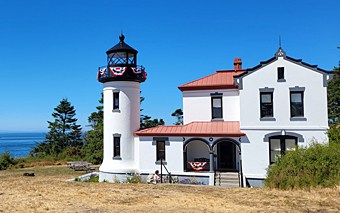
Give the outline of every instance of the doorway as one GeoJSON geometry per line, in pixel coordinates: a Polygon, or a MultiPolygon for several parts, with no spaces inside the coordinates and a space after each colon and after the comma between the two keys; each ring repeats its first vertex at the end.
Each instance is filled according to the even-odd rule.
{"type": "Polygon", "coordinates": [[[221,142],[217,144],[217,161],[218,159],[217,166],[217,170],[236,170],[236,148],[235,144],[228,142],[221,142]]]}

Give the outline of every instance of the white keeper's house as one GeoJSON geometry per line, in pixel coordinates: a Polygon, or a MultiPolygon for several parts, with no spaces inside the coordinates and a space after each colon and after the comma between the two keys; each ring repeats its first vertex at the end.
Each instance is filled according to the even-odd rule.
{"type": "Polygon", "coordinates": [[[209,185],[232,186],[262,186],[266,175],[266,168],[275,162],[275,156],[284,154],[297,145],[307,145],[314,139],[320,142],[328,141],[326,133],[328,126],[327,99],[327,84],[332,78],[334,72],[321,69],[314,65],[307,64],[300,59],[290,58],[280,47],[273,57],[260,63],[252,68],[243,69],[241,58],[235,58],[233,70],[219,70],[210,75],[179,86],[183,96],[183,126],[161,126],[140,130],[140,83],[146,81],[146,74],[143,66],[137,66],[137,51],[124,42],[125,37],[121,34],[119,43],[107,51],[107,65],[99,69],[98,80],[103,83],[104,107],[104,159],[100,169],[100,181],[125,181],[127,175],[138,173],[145,177],[156,170],[160,170],[162,162],[171,174],[181,179],[190,177],[209,185]]]}

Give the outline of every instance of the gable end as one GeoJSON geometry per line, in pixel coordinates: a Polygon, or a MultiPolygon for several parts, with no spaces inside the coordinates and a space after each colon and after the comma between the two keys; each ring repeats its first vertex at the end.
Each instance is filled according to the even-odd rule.
{"type": "Polygon", "coordinates": [[[281,46],[277,52],[276,52],[274,57],[266,61],[262,62],[258,65],[254,67],[249,69],[245,72],[239,75],[235,76],[234,77],[234,84],[237,85],[240,90],[244,89],[243,88],[243,78],[251,74],[268,65],[278,60],[278,57],[283,57],[283,59],[295,64],[303,67],[317,72],[323,75],[323,87],[327,87],[328,82],[333,78],[334,72],[332,71],[327,71],[317,67],[317,65],[311,65],[302,61],[302,59],[295,59],[286,55],[286,53],[282,50],[281,46]]]}

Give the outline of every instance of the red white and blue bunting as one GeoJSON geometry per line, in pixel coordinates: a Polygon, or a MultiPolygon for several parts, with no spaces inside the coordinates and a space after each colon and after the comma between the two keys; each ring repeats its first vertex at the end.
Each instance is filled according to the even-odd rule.
{"type": "Polygon", "coordinates": [[[104,69],[100,69],[98,72],[97,76],[97,80],[101,77],[105,77],[106,73],[106,68],[102,68],[104,69]]]}
{"type": "Polygon", "coordinates": [[[196,171],[200,171],[204,169],[207,163],[208,162],[188,162],[191,167],[196,171]]]}
{"type": "MultiPolygon", "coordinates": [[[[127,69],[127,67],[109,67],[109,69],[114,76],[123,76],[125,72],[127,69]]],[[[143,68],[130,67],[133,73],[136,75],[145,79],[147,78],[147,74],[143,68]]],[[[103,68],[99,70],[97,74],[97,80],[103,77],[107,77],[107,68],[103,68]]]]}
{"type": "Polygon", "coordinates": [[[146,79],[147,78],[147,74],[143,68],[142,71],[144,79],[146,79]]]}
{"type": "Polygon", "coordinates": [[[131,67],[132,70],[134,74],[138,74],[142,73],[142,69],[133,67],[131,67]]]}
{"type": "Polygon", "coordinates": [[[125,73],[126,69],[126,67],[110,67],[111,73],[115,76],[121,76],[125,73]]]}

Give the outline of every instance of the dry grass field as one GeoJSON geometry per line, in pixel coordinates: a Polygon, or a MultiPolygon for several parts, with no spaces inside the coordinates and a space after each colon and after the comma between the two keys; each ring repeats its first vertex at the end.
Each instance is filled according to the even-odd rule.
{"type": "Polygon", "coordinates": [[[84,174],[84,172],[75,172],[69,169],[64,165],[59,166],[49,166],[19,169],[0,171],[0,212],[340,212],[340,187],[332,189],[313,189],[309,191],[303,190],[282,191],[258,188],[232,188],[172,185],[163,185],[99,183],[65,182],[65,180],[84,174]],[[23,176],[23,172],[35,172],[35,177],[23,176]]]}

